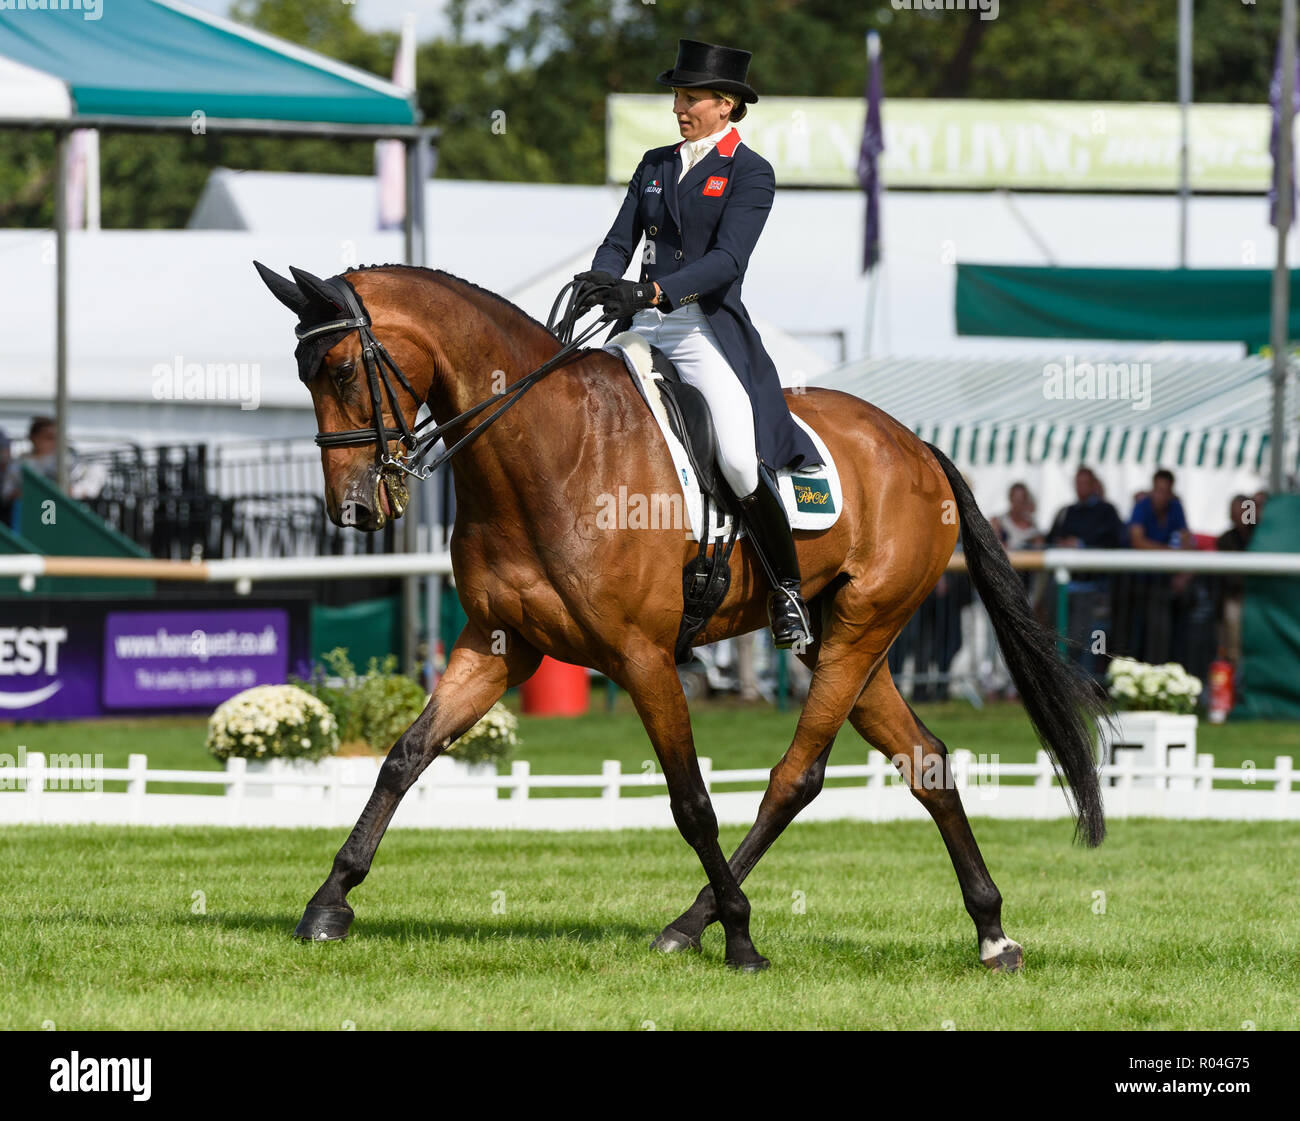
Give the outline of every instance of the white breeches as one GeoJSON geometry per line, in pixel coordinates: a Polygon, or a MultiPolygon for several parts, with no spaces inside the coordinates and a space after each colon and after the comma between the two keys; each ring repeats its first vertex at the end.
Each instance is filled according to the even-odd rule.
{"type": "Polygon", "coordinates": [[[644,309],[635,314],[631,328],[665,353],[674,363],[682,380],[699,390],[704,396],[716,430],[719,466],[726,481],[736,495],[743,497],[754,492],[759,484],[752,404],[744,387],[724,356],[716,337],[698,304],[692,302],[665,315],[656,308],[644,309]]]}

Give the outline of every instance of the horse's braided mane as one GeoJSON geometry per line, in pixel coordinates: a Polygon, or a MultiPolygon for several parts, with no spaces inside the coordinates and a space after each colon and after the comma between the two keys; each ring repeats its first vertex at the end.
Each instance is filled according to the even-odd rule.
{"type": "Polygon", "coordinates": [[[454,281],[503,305],[526,321],[534,325],[554,338],[553,332],[507,298],[503,296],[444,270],[406,264],[389,263],[391,264],[374,264],[350,268],[347,272],[362,272],[378,270],[400,270],[454,281]]]}

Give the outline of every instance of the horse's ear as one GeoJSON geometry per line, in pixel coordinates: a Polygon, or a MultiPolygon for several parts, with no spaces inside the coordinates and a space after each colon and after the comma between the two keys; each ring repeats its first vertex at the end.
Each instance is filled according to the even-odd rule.
{"type": "Polygon", "coordinates": [[[281,276],[255,259],[254,264],[261,278],[273,295],[290,310],[299,316],[308,306],[309,302],[307,297],[292,280],[281,276]]]}
{"type": "Polygon", "coordinates": [[[290,265],[290,271],[301,290],[308,298],[324,315],[329,316],[347,311],[347,306],[327,282],[303,270],[290,265]]]}

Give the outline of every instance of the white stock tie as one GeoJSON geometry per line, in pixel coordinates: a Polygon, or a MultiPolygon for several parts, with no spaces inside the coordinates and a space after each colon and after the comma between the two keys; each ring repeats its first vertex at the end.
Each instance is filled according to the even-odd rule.
{"type": "Polygon", "coordinates": [[[703,142],[687,142],[683,148],[683,168],[679,178],[679,182],[684,178],[694,164],[707,153],[711,145],[703,142]]]}

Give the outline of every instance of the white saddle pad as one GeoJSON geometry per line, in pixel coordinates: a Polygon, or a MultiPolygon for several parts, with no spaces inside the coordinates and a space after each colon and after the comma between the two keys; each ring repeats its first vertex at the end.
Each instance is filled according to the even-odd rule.
{"type": "MultiPolygon", "coordinates": [[[[621,357],[650,407],[670,452],[680,481],[693,540],[703,540],[703,493],[685,448],[673,432],[658,386],[662,380],[653,369],[649,342],[637,332],[627,331],[612,337],[603,349],[621,357]]],[[[822,466],[778,471],[778,483],[792,529],[819,531],[832,527],[838,519],[843,503],[839,473],[824,442],[814,429],[795,415],[794,420],[809,436],[823,461],[822,466]]],[[[709,541],[727,537],[731,529],[731,517],[720,514],[710,502],[709,541]]]]}

